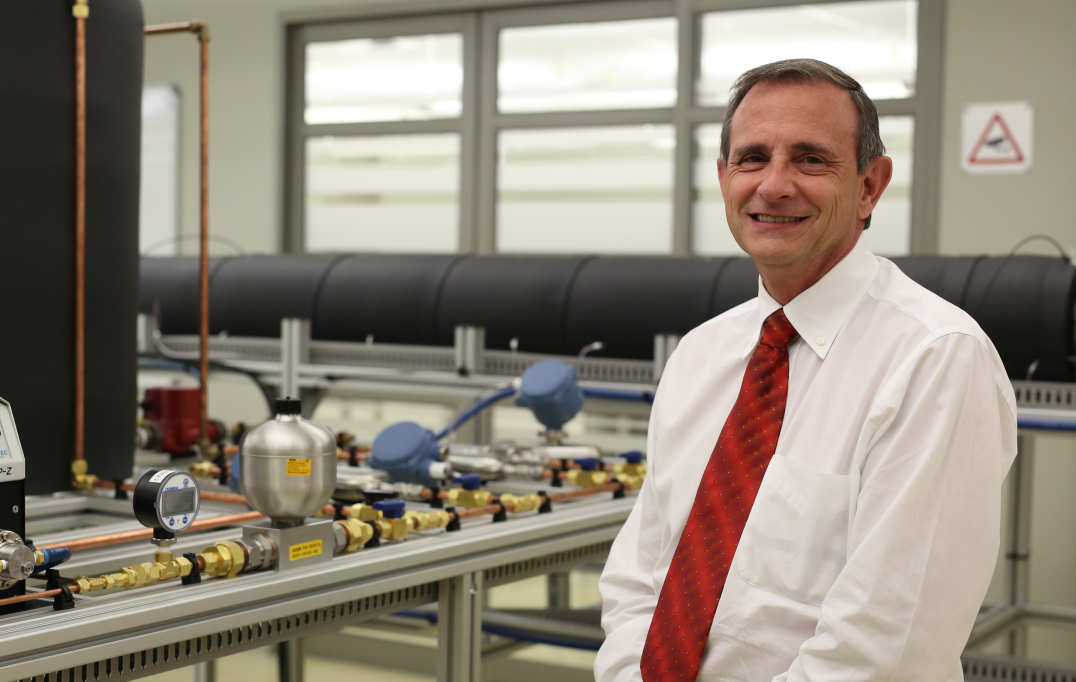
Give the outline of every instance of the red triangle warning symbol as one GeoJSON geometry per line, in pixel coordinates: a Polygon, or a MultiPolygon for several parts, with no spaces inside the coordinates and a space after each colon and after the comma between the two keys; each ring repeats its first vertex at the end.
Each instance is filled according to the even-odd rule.
{"type": "Polygon", "coordinates": [[[968,165],[979,165],[1021,163],[1025,160],[1024,154],[1012,133],[999,113],[995,113],[989,120],[973,149],[968,159],[968,165]]]}

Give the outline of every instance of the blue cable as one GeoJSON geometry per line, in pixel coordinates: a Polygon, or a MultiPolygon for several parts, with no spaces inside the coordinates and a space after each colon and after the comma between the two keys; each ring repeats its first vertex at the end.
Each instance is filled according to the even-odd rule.
{"type": "Polygon", "coordinates": [[[453,423],[434,436],[435,440],[440,440],[456,430],[465,423],[479,413],[488,407],[499,401],[512,396],[516,394],[516,389],[512,387],[508,387],[479,400],[459,415],[453,422],[453,423]]]}
{"type": "Polygon", "coordinates": [[[637,401],[649,403],[653,403],[654,397],[653,392],[649,391],[631,391],[615,389],[599,388],[588,388],[584,387],[582,390],[585,397],[613,400],[630,401],[637,401]]]}

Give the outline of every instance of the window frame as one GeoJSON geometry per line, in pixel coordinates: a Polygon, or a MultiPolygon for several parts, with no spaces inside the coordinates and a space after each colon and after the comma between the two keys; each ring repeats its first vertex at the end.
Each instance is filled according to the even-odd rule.
{"type": "MultiPolygon", "coordinates": [[[[327,135],[381,135],[428,132],[459,132],[461,145],[458,252],[463,253],[494,253],[496,248],[497,138],[503,130],[636,124],[673,124],[676,143],[673,156],[672,241],[666,255],[693,256],[695,132],[699,125],[723,122],[726,106],[699,106],[695,87],[700,64],[702,15],[712,12],[823,4],[848,0],[639,0],[612,2],[605,0],[404,0],[367,7],[281,13],[287,65],[284,88],[286,109],[283,244],[286,252],[302,252],[305,241],[305,145],[307,137],[327,135]],[[497,112],[497,77],[500,29],[508,28],[649,18],[677,18],[677,99],[673,107],[525,113],[497,112]],[[461,117],[451,119],[311,125],[305,123],[305,46],[312,41],[458,32],[463,36],[463,96],[461,117]]],[[[944,0],[918,0],[916,86],[911,98],[875,100],[880,116],[911,116],[914,124],[908,253],[917,255],[938,252],[942,113],[942,82],[946,10],[944,0]]]]}

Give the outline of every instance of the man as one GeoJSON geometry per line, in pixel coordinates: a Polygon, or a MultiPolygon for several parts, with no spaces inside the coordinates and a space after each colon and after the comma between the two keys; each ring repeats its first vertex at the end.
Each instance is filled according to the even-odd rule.
{"type": "Polygon", "coordinates": [[[614,544],[600,582],[606,639],[594,664],[598,681],[913,680],[919,682],[962,680],[960,655],[993,572],[998,549],[1001,482],[1016,452],[1015,400],[994,346],[968,315],[912,282],[889,261],[872,256],[858,240],[893,171],[879,136],[876,108],[856,81],[834,67],[812,60],[789,60],[752,69],[735,83],[724,124],[718,172],[731,231],[761,273],[758,296],[686,334],[664,371],[652,412],[648,437],[649,473],[635,506],[614,544]]]}

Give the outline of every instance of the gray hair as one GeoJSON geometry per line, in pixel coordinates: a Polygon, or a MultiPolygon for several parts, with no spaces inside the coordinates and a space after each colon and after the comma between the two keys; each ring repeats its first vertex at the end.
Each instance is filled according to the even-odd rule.
{"type": "Polygon", "coordinates": [[[860,84],[846,73],[827,63],[812,59],[790,59],[759,66],[744,73],[733,83],[721,133],[721,158],[727,161],[729,153],[731,120],[749,90],[760,82],[797,83],[816,81],[828,82],[848,92],[855,106],[858,116],[857,139],[857,169],[859,173],[864,172],[872,160],[884,154],[885,148],[880,136],[877,109],[860,84]]]}

